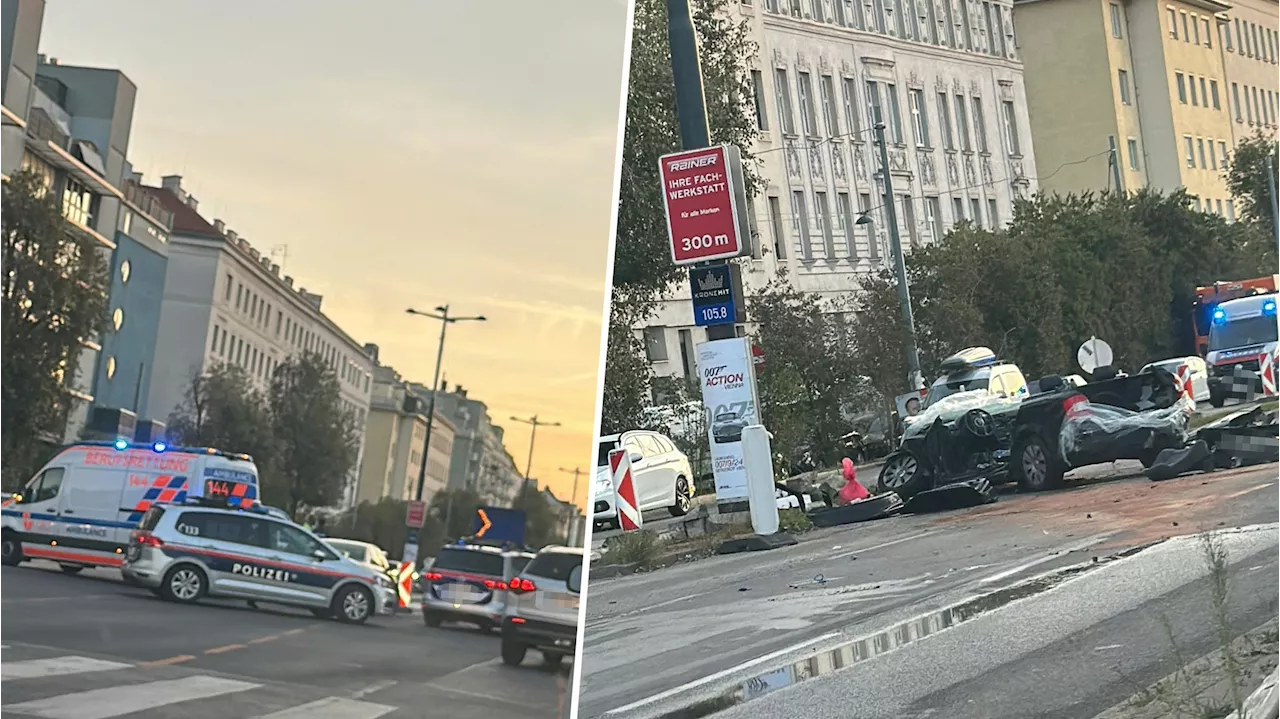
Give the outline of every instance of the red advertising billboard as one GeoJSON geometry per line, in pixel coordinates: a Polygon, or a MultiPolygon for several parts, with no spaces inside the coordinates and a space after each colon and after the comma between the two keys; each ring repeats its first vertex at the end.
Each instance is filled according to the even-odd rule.
{"type": "Polygon", "coordinates": [[[660,171],[673,263],[683,265],[734,257],[744,254],[749,234],[746,228],[746,202],[740,155],[736,147],[722,145],[666,155],[660,158],[660,171]]]}

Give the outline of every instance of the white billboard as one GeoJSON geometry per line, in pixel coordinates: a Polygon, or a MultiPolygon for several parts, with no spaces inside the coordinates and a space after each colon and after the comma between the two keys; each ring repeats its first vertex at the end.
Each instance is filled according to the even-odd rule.
{"type": "Polygon", "coordinates": [[[750,342],[746,337],[707,341],[697,346],[697,363],[703,400],[707,413],[708,435],[717,502],[745,501],[748,496],[741,444],[742,430],[750,425],[759,423],[758,402],[750,342]]]}

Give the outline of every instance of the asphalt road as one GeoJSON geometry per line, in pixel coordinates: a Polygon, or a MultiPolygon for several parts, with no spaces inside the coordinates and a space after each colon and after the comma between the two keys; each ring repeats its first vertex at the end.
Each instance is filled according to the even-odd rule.
{"type": "Polygon", "coordinates": [[[194,607],[169,603],[121,583],[117,570],[98,569],[67,577],[50,564],[32,562],[0,572],[0,597],[4,717],[46,717],[52,719],[160,718],[211,719],[238,717],[361,719],[447,716],[456,719],[488,719],[499,716],[558,717],[564,678],[544,666],[534,650],[519,669],[504,666],[499,659],[499,637],[467,627],[427,629],[418,614],[376,617],[360,627],[319,620],[304,612],[281,608],[249,609],[244,603],[208,600],[194,607]]]}
{"type": "MultiPolygon", "coordinates": [[[[926,516],[907,516],[809,533],[799,545],[763,553],[717,557],[648,574],[589,583],[580,717],[653,717],[737,690],[749,679],[747,695],[765,693],[725,716],[790,717],[792,707],[805,707],[806,716],[824,715],[836,707],[859,706],[849,717],[1042,716],[1019,705],[1025,699],[1054,717],[1091,717],[1120,691],[1112,667],[1101,680],[1094,650],[1112,644],[1124,677],[1122,700],[1156,667],[1165,668],[1172,650],[1151,638],[1151,612],[1163,606],[1179,635],[1187,634],[1192,654],[1204,638],[1195,632],[1208,610],[1192,542],[1174,554],[1163,548],[1109,563],[1108,558],[1176,536],[1209,530],[1270,524],[1265,542],[1252,532],[1236,566],[1240,597],[1263,598],[1234,608],[1234,628],[1245,631],[1275,615],[1276,585],[1277,467],[1273,465],[1153,483],[1137,475],[1139,466],[1121,464],[1074,472],[1085,479],[1057,492],[1009,496],[990,506],[926,516]],[[910,639],[942,629],[960,613],[939,611],[981,596],[987,604],[963,610],[968,618],[998,604],[1003,590],[1031,578],[1078,565],[1091,566],[1096,558],[1100,566],[1038,597],[1029,598],[915,646],[910,639]],[[806,682],[804,687],[766,693],[793,673],[794,661],[815,662],[828,651],[864,637],[856,656],[887,654],[847,672],[806,682]],[[1010,696],[995,703],[1009,712],[972,713],[997,697],[995,686],[1010,696]],[[820,694],[836,704],[810,704],[802,698],[820,694]],[[1109,635],[1122,640],[1088,643],[1088,638],[1109,635]],[[1043,691],[1049,678],[1061,689],[1043,691]]],[[[826,661],[848,666],[854,656],[826,661]]],[[[807,664],[801,675],[821,669],[807,664]]]]}

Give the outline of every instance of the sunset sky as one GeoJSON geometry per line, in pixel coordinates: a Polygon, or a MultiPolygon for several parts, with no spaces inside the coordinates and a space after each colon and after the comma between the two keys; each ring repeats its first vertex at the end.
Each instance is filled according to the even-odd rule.
{"type": "MultiPolygon", "coordinates": [[[[459,314],[485,314],[489,323],[453,325],[445,352],[444,374],[489,405],[492,418],[507,429],[507,446],[523,471],[530,428],[507,418],[537,414],[564,427],[539,429],[532,475],[566,499],[574,478],[558,468],[590,467],[619,109],[626,17],[625,0],[565,0],[437,3],[402,0],[370,4],[309,0],[221,4],[201,0],[107,3],[91,0],[48,0],[40,51],[62,63],[121,69],[139,88],[128,157],[150,185],[166,174],[181,174],[206,218],[218,217],[264,252],[287,244],[285,270],[307,289],[324,295],[324,311],[359,341],[379,344],[383,361],[411,380],[430,382],[439,324],[403,312],[448,303],[459,314]]],[[[588,480],[578,485],[578,503],[585,504],[588,480]]]]}

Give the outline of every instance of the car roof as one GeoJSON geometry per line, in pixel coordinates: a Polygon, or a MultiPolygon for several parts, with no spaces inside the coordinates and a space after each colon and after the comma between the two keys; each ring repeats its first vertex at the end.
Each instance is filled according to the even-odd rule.
{"type": "Polygon", "coordinates": [[[337,542],[381,549],[379,546],[373,543],[364,541],[337,537],[326,537],[322,539],[326,542],[337,542]]]}
{"type": "Polygon", "coordinates": [[[539,554],[547,553],[548,554],[570,554],[574,555],[585,556],[584,550],[580,547],[573,547],[557,545],[549,545],[539,550],[539,554]]]}

